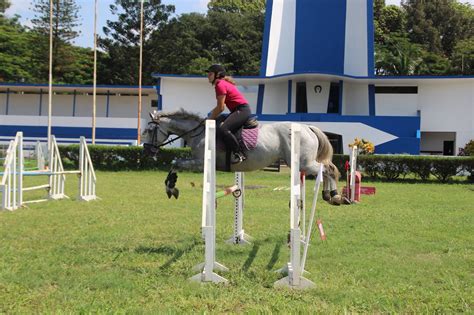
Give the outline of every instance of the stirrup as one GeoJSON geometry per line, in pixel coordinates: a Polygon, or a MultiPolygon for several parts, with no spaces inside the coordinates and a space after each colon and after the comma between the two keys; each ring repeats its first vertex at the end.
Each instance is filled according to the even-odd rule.
{"type": "Polygon", "coordinates": [[[246,158],[244,154],[240,152],[236,152],[231,155],[231,164],[239,164],[246,160],[246,158]]]}

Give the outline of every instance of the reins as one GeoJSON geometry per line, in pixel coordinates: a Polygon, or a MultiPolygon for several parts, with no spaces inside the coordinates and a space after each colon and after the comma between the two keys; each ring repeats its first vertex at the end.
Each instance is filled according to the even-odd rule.
{"type": "MultiPolygon", "coordinates": [[[[197,126],[189,130],[182,134],[159,145],[154,145],[154,141],[156,137],[156,130],[160,128],[158,122],[154,121],[149,122],[149,124],[155,124],[157,128],[154,129],[152,139],[152,144],[148,144],[151,146],[155,148],[159,148],[171,143],[191,133],[204,126],[203,125],[206,119],[203,119],[197,126]]],[[[191,136],[191,138],[194,138],[200,136],[204,131],[204,127],[202,131],[195,135],[191,136]]],[[[165,134],[168,135],[168,133],[166,133],[160,129],[160,133],[161,132],[165,134]]]]}

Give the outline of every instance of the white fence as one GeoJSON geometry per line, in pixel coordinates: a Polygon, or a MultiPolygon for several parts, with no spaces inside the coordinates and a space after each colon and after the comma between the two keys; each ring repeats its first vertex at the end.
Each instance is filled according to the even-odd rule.
{"type": "Polygon", "coordinates": [[[15,137],[10,143],[4,163],[4,170],[0,187],[2,194],[2,209],[9,210],[14,210],[26,204],[66,198],[64,191],[66,178],[66,174],[77,174],[79,177],[79,194],[78,199],[87,201],[96,199],[95,191],[96,181],[96,177],[85,139],[83,136],[80,140],[80,151],[79,170],[65,171],[63,167],[59,151],[55,137],[51,136],[47,167],[44,164],[44,155],[39,143],[37,147],[37,160],[38,170],[26,171],[24,167],[23,148],[23,136],[22,132],[18,132],[15,137]],[[48,176],[48,183],[42,185],[27,187],[23,187],[23,182],[24,176],[48,176]],[[37,190],[45,189],[48,193],[48,198],[25,201],[23,199],[23,192],[37,190]]]}

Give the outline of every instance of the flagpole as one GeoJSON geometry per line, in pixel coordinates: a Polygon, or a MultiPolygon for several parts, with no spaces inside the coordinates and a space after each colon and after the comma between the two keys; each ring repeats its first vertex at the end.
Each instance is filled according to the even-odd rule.
{"type": "Polygon", "coordinates": [[[142,99],[142,73],[143,51],[143,14],[144,2],[145,1],[141,0],[140,7],[140,40],[139,73],[139,81],[138,104],[138,108],[137,135],[137,145],[140,145],[141,141],[141,121],[142,99]]]}
{"type": "Polygon", "coordinates": [[[51,142],[51,126],[52,104],[52,78],[53,44],[53,26],[52,28],[53,22],[53,0],[50,0],[50,23],[49,50],[49,67],[48,90],[48,120],[47,135],[48,151],[49,153],[51,142]]]}
{"type": "Polygon", "coordinates": [[[93,99],[92,120],[92,144],[95,144],[96,136],[96,99],[97,77],[97,8],[98,0],[95,0],[94,19],[94,55],[93,76],[93,99]]]}

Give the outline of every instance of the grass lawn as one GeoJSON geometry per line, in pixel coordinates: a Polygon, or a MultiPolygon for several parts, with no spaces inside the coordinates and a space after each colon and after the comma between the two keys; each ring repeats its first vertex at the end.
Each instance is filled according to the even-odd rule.
{"type": "MultiPolygon", "coordinates": [[[[66,190],[72,199],[31,205],[13,212],[0,212],[0,313],[45,313],[134,312],[147,313],[166,312],[313,312],[363,312],[442,313],[473,312],[474,289],[474,186],[465,184],[365,183],[377,187],[376,196],[364,196],[361,204],[336,207],[320,202],[319,211],[328,239],[324,242],[315,237],[310,248],[306,269],[312,273],[307,277],[316,283],[316,288],[306,291],[275,290],[272,284],[282,276],[273,271],[285,265],[289,257],[286,241],[289,225],[289,190],[272,191],[276,186],[289,186],[289,173],[256,172],[247,174],[245,184],[262,187],[246,190],[244,230],[255,238],[251,246],[236,246],[223,243],[232,234],[233,198],[219,199],[217,235],[217,260],[229,268],[231,272],[223,274],[230,282],[228,286],[200,285],[186,280],[194,274],[191,267],[203,261],[204,249],[200,236],[202,175],[192,173],[179,173],[180,200],[168,200],[164,191],[165,172],[98,172],[98,194],[102,200],[88,203],[75,201],[77,178],[69,174],[66,190]]],[[[233,185],[233,174],[218,173],[218,185],[233,185]]],[[[46,178],[28,177],[25,186],[47,182],[46,178]]],[[[307,202],[311,203],[312,181],[308,181],[307,202]]],[[[40,193],[26,192],[25,199],[32,198],[40,193]]]]}

